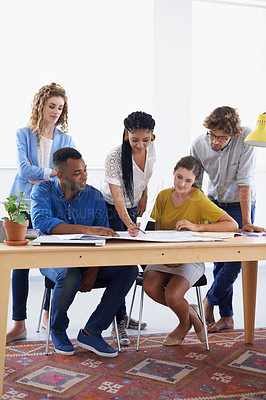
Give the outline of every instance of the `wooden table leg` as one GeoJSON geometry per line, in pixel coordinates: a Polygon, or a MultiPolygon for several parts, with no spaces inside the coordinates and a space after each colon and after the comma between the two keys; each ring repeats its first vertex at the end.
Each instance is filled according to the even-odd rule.
{"type": "Polygon", "coordinates": [[[255,318],[256,300],[257,278],[258,265],[258,261],[243,261],[242,264],[242,277],[243,295],[244,317],[245,340],[246,344],[254,344],[254,334],[255,318]]]}
{"type": "Polygon", "coordinates": [[[3,271],[1,268],[0,287],[1,298],[0,305],[0,398],[2,398],[3,380],[4,367],[5,359],[6,337],[7,322],[8,302],[9,298],[10,276],[10,270],[3,268],[3,271]]]}

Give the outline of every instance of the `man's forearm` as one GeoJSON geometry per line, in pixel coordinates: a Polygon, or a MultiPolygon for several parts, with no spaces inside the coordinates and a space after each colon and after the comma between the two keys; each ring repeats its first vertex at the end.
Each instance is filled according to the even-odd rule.
{"type": "Polygon", "coordinates": [[[251,191],[249,186],[240,186],[238,187],[239,193],[239,197],[241,209],[242,217],[242,223],[243,225],[247,224],[251,224],[251,191]]]}
{"type": "Polygon", "coordinates": [[[101,236],[119,236],[111,229],[106,227],[98,226],[89,226],[74,224],[70,224],[62,222],[58,224],[58,225],[51,229],[50,233],[53,234],[81,234],[101,236]]]}
{"type": "Polygon", "coordinates": [[[53,234],[89,234],[88,231],[90,227],[82,225],[75,224],[71,224],[65,223],[61,222],[63,223],[60,223],[52,229],[51,229],[50,233],[53,234]]]}

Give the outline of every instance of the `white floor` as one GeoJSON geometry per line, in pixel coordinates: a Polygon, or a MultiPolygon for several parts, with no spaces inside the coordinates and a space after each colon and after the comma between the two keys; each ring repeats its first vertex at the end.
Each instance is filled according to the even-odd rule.
{"type": "MultiPolygon", "coordinates": [[[[144,310],[143,319],[148,325],[143,333],[147,334],[171,332],[177,324],[177,320],[173,313],[168,309],[156,303],[145,295],[144,302],[144,310]]],[[[69,311],[70,325],[69,324],[68,334],[70,338],[75,338],[80,328],[84,326],[89,316],[98,303],[103,289],[98,289],[86,294],[78,293],[69,311]]],[[[41,333],[36,333],[36,330],[43,292],[43,277],[36,271],[31,271],[30,282],[30,290],[28,302],[28,314],[27,325],[28,335],[27,340],[45,340],[45,331],[41,329],[41,333]]],[[[265,297],[266,289],[266,263],[259,263],[257,298],[257,303],[255,327],[266,327],[265,297]]],[[[244,329],[243,317],[242,288],[241,273],[234,285],[234,311],[235,329],[244,329]]],[[[212,263],[206,264],[206,273],[209,284],[201,289],[203,298],[212,281],[212,263]]],[[[186,298],[191,303],[196,303],[196,292],[194,288],[190,288],[186,298]]],[[[134,318],[138,318],[138,309],[140,288],[138,288],[133,313],[134,318]]],[[[10,295],[8,319],[8,329],[12,326],[11,311],[11,295],[10,295]]],[[[127,306],[129,312],[132,294],[132,288],[127,297],[127,306]]],[[[110,336],[110,328],[103,333],[104,336],[110,336]]],[[[136,331],[128,330],[130,335],[136,334],[136,331]]],[[[216,313],[217,318],[219,313],[216,313]]]]}

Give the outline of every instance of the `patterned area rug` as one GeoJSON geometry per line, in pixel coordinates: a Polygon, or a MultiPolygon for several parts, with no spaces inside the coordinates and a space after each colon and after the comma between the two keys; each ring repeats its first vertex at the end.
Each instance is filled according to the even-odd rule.
{"type": "MultiPolygon", "coordinates": [[[[55,354],[51,343],[49,356],[44,356],[44,342],[29,342],[6,346],[6,353],[3,400],[32,399],[36,400],[57,399],[100,400],[104,399],[119,400],[147,399],[152,400],[176,400],[180,399],[195,400],[229,400],[233,399],[246,400],[266,400],[266,329],[257,329],[255,333],[255,341],[253,345],[245,345],[243,331],[235,330],[210,335],[210,351],[206,351],[204,344],[199,343],[194,333],[188,334],[182,346],[166,347],[162,345],[162,340],[165,335],[142,335],[140,350],[135,352],[136,339],[132,337],[132,346],[125,348],[115,359],[102,358],[83,349],[77,348],[74,356],[67,357],[55,354]]],[[[107,339],[110,344],[114,344],[111,339],[107,339]]]]}

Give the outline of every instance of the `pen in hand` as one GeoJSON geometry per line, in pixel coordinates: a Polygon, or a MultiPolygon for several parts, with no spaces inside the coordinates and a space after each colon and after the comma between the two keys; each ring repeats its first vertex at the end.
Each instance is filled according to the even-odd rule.
{"type": "Polygon", "coordinates": [[[132,222],[130,222],[130,225],[134,226],[136,228],[141,232],[145,234],[146,234],[146,232],[142,230],[136,225],[132,222]]]}

